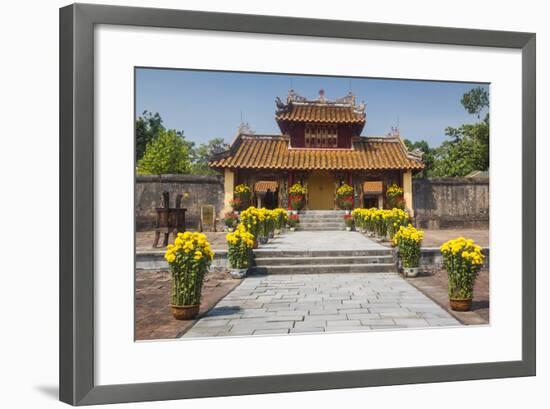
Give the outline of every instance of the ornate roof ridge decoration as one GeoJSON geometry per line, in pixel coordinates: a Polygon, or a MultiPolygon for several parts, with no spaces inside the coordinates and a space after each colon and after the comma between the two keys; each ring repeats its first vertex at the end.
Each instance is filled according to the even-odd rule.
{"type": "Polygon", "coordinates": [[[246,139],[258,138],[265,139],[289,139],[289,137],[281,134],[250,134],[242,133],[241,136],[246,139]]]}
{"type": "Polygon", "coordinates": [[[392,126],[390,131],[387,135],[388,138],[392,138],[400,142],[403,149],[407,157],[412,160],[421,161],[424,153],[422,150],[417,148],[411,151],[410,152],[408,148],[401,137],[399,128],[397,126],[395,127],[392,126]]]}
{"type": "Polygon", "coordinates": [[[241,122],[241,123],[238,128],[237,133],[240,134],[256,134],[250,126],[248,122],[241,122]]]}
{"type": "Polygon", "coordinates": [[[331,100],[327,99],[323,89],[319,90],[319,95],[317,99],[310,99],[298,94],[294,89],[289,89],[285,104],[278,96],[275,100],[277,109],[275,113],[280,114],[290,111],[292,105],[303,106],[327,106],[334,107],[351,108],[357,114],[364,114],[366,107],[366,103],[363,101],[357,105],[355,96],[350,90],[347,95],[331,100]]]}

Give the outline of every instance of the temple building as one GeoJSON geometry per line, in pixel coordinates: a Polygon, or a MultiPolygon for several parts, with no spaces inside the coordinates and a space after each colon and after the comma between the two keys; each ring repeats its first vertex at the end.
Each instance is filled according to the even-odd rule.
{"type": "Polygon", "coordinates": [[[424,168],[421,152],[409,152],[396,129],[387,135],[379,137],[360,137],[367,120],[364,103],[357,104],[352,93],[333,101],[328,100],[321,89],[317,99],[309,100],[290,90],[285,103],[277,97],[275,119],[282,134],[260,135],[253,132],[247,127],[241,127],[228,150],[212,158],[209,166],[224,173],[225,197],[225,211],[229,209],[229,203],[233,198],[233,187],[242,183],[252,187],[257,205],[264,205],[267,196],[271,206],[288,207],[288,188],[298,181],[307,187],[306,208],[312,210],[334,209],[336,188],[345,183],[354,187],[354,207],[384,207],[386,202],[385,188],[394,183],[403,188],[406,209],[413,215],[412,186],[412,175],[424,168]]]}

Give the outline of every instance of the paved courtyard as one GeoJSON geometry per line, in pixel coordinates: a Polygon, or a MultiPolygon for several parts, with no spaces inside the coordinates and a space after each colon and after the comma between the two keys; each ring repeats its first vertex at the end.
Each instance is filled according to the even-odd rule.
{"type": "Polygon", "coordinates": [[[338,231],[298,231],[294,232],[288,232],[271,240],[266,244],[261,246],[259,250],[255,250],[256,254],[265,251],[276,250],[285,251],[318,251],[329,250],[333,251],[348,250],[386,250],[387,248],[358,232],[338,231]]]}
{"type": "MultiPolygon", "coordinates": [[[[349,274],[305,274],[252,276],[245,278],[239,286],[224,298],[189,330],[183,337],[233,336],[331,332],[453,326],[461,325],[457,320],[398,275],[393,273],[353,273],[349,274]]],[[[332,247],[339,241],[333,240],[332,247]]]]}

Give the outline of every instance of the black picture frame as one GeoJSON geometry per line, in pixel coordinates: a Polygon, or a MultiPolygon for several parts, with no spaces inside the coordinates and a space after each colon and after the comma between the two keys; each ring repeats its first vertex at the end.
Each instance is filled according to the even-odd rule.
{"type": "Polygon", "coordinates": [[[536,187],[535,146],[536,126],[535,33],[530,33],[403,25],[190,11],[81,4],[75,4],[60,8],[60,400],[73,405],[82,405],[299,391],[527,376],[535,375],[536,359],[535,257],[536,239],[536,187]],[[96,385],[94,381],[94,88],[94,27],[98,24],[138,26],[341,38],[520,49],[522,54],[522,258],[522,359],[517,361],[386,369],[286,375],[114,385],[96,385]]]}

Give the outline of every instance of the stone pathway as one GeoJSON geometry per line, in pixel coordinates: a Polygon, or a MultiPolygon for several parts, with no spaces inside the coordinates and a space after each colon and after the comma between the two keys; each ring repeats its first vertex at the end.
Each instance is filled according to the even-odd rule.
{"type": "Polygon", "coordinates": [[[393,273],[351,273],[349,274],[304,274],[253,276],[245,278],[239,287],[225,297],[187,332],[183,337],[236,336],[371,330],[436,327],[461,325],[457,320],[398,275],[393,273]]]}
{"type": "Polygon", "coordinates": [[[295,232],[288,232],[269,241],[266,245],[262,245],[255,253],[267,252],[272,250],[285,251],[321,251],[328,250],[332,251],[349,250],[386,250],[387,248],[358,232],[338,231],[297,231],[295,232]]]}

